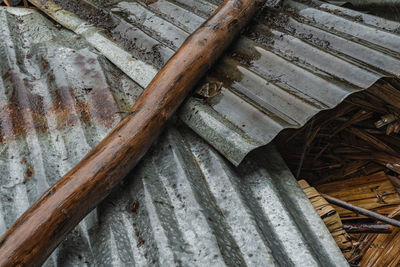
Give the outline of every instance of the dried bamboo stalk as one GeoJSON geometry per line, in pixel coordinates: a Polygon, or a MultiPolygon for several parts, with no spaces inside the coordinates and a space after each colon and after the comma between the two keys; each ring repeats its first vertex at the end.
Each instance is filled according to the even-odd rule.
{"type": "MultiPolygon", "coordinates": [[[[387,179],[387,175],[383,171],[367,176],[361,176],[336,182],[320,185],[316,187],[319,192],[326,194],[352,204],[370,210],[386,215],[390,213],[392,209],[400,204],[400,197],[392,183],[387,179]]],[[[356,213],[340,207],[336,208],[342,219],[343,218],[354,218],[359,216],[356,213]]]]}
{"type": "MultiPolygon", "coordinates": [[[[376,236],[363,257],[360,263],[360,266],[370,267],[375,266],[387,266],[394,267],[399,265],[400,259],[400,241],[400,228],[395,228],[392,234],[388,235],[384,234],[380,234],[376,236]]],[[[395,218],[400,218],[400,206],[398,206],[388,217],[395,218]]]]}
{"type": "Polygon", "coordinates": [[[316,189],[312,187],[304,180],[299,180],[299,184],[309,199],[312,204],[332,235],[339,247],[342,251],[348,260],[351,256],[351,252],[353,248],[353,245],[350,237],[347,233],[343,228],[342,222],[338,214],[334,208],[326,201],[316,189]]]}

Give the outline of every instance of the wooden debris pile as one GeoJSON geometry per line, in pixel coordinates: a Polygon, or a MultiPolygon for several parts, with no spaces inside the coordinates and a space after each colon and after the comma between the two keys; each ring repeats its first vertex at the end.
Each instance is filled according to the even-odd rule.
{"type": "MultiPolygon", "coordinates": [[[[299,130],[288,130],[281,133],[276,140],[276,144],[286,162],[298,180],[304,179],[319,192],[347,202],[353,205],[394,218],[400,214],[400,81],[396,79],[382,79],[369,89],[351,96],[334,109],[322,112],[299,130]]],[[[400,233],[397,227],[393,228],[354,212],[333,205],[346,229],[353,230],[349,225],[357,226],[366,225],[368,229],[350,234],[352,246],[350,253],[347,248],[342,251],[351,264],[363,266],[396,266],[400,261],[400,233]]],[[[339,247],[343,245],[340,240],[339,247]]]]}

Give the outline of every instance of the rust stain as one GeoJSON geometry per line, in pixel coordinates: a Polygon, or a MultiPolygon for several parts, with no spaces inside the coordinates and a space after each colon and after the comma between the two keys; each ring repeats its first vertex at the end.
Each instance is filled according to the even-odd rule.
{"type": "MultiPolygon", "coordinates": [[[[14,140],[19,136],[32,131],[48,132],[47,116],[55,114],[57,118],[57,128],[61,130],[71,126],[76,125],[79,121],[88,122],[92,121],[107,128],[112,128],[115,122],[119,120],[119,110],[105,78],[99,70],[97,58],[87,57],[77,53],[74,63],[74,67],[78,68],[82,81],[86,81],[90,86],[83,89],[82,92],[86,97],[76,97],[74,89],[70,86],[59,86],[52,71],[50,70],[47,78],[48,86],[52,91],[51,93],[54,97],[53,102],[50,106],[44,102],[43,97],[33,91],[33,86],[31,82],[24,78],[25,75],[14,69],[10,69],[1,77],[5,87],[5,95],[8,103],[0,106],[0,109],[9,114],[10,122],[6,122],[4,117],[0,122],[0,141],[4,144],[14,140]]],[[[46,59],[41,58],[40,63],[44,69],[49,69],[50,64],[46,59]]]]}
{"type": "Polygon", "coordinates": [[[138,203],[137,201],[133,203],[131,210],[133,213],[137,213],[137,212],[139,208],[139,201],[138,203]]]}
{"type": "Polygon", "coordinates": [[[82,109],[83,114],[88,118],[92,118],[98,123],[110,128],[113,126],[119,112],[118,108],[115,103],[114,98],[106,81],[101,72],[96,67],[98,63],[97,59],[92,57],[86,57],[80,54],[78,54],[74,60],[74,64],[81,70],[81,77],[83,81],[90,81],[90,87],[86,88],[85,92],[89,98],[87,103],[80,103],[79,105],[82,109]]]}
{"type": "Polygon", "coordinates": [[[2,76],[6,91],[6,96],[8,99],[8,103],[4,106],[0,107],[2,109],[6,109],[9,115],[11,121],[9,122],[12,126],[12,132],[11,132],[2,125],[1,136],[1,141],[4,143],[8,141],[15,140],[16,136],[20,135],[29,131],[36,129],[43,131],[47,131],[48,130],[45,117],[44,110],[43,98],[36,94],[32,93],[32,85],[23,80],[18,73],[11,69],[2,76]],[[30,114],[31,118],[27,116],[30,114]]]}
{"type": "Polygon", "coordinates": [[[29,166],[26,170],[25,173],[25,178],[27,179],[31,178],[34,174],[34,172],[33,168],[29,166]]]}

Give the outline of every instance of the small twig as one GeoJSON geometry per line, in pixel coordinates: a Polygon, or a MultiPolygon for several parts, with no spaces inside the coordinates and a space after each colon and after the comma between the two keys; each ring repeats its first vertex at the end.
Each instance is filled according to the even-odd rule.
{"type": "Polygon", "coordinates": [[[348,210],[353,211],[366,216],[386,223],[400,228],[400,221],[396,220],[374,212],[368,210],[351,204],[346,202],[324,194],[320,194],[330,203],[348,210]]]}
{"type": "Polygon", "coordinates": [[[344,223],[343,226],[344,230],[348,233],[373,233],[384,234],[388,234],[392,233],[392,226],[387,224],[366,223],[344,223]]]}

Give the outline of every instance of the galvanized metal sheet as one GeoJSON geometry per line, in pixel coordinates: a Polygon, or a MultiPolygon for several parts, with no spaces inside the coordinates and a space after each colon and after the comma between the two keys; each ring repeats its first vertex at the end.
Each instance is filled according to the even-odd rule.
{"type": "MultiPolygon", "coordinates": [[[[199,85],[199,93],[188,100],[179,113],[180,118],[190,127],[236,165],[252,150],[268,143],[283,129],[300,127],[321,110],[333,108],[350,94],[368,88],[383,77],[397,77],[400,73],[400,24],[398,23],[319,1],[298,1],[288,0],[283,2],[283,9],[266,8],[251,27],[221,60],[203,83],[199,85]]],[[[91,18],[88,14],[93,14],[93,10],[102,11],[113,23],[108,29],[114,39],[121,44],[134,55],[141,54],[153,54],[154,58],[141,59],[148,64],[159,69],[192,31],[199,27],[218,5],[210,1],[175,1],[169,0],[147,1],[143,0],[131,1],[107,1],[87,0],[83,2],[90,6],[85,13],[60,1],[56,1],[82,17],[91,18]]],[[[55,19],[62,23],[67,12],[69,17],[74,15],[58,8],[54,12],[50,12],[55,19]]],[[[120,66],[133,79],[143,86],[137,78],[120,66]]],[[[92,44],[96,46],[97,40],[91,37],[92,44]]],[[[268,5],[273,5],[275,1],[269,1],[268,5]]]]}
{"type": "MultiPolygon", "coordinates": [[[[323,223],[274,148],[268,147],[236,168],[188,128],[181,126],[171,126],[128,179],[75,229],[52,255],[44,266],[160,266],[171,265],[188,266],[272,266],[347,266],[346,262],[323,223]]],[[[4,233],[40,194],[69,170],[120,121],[142,92],[142,88],[119,70],[85,40],[69,31],[56,26],[34,10],[0,7],[0,156],[0,234],[4,233]]]]}

